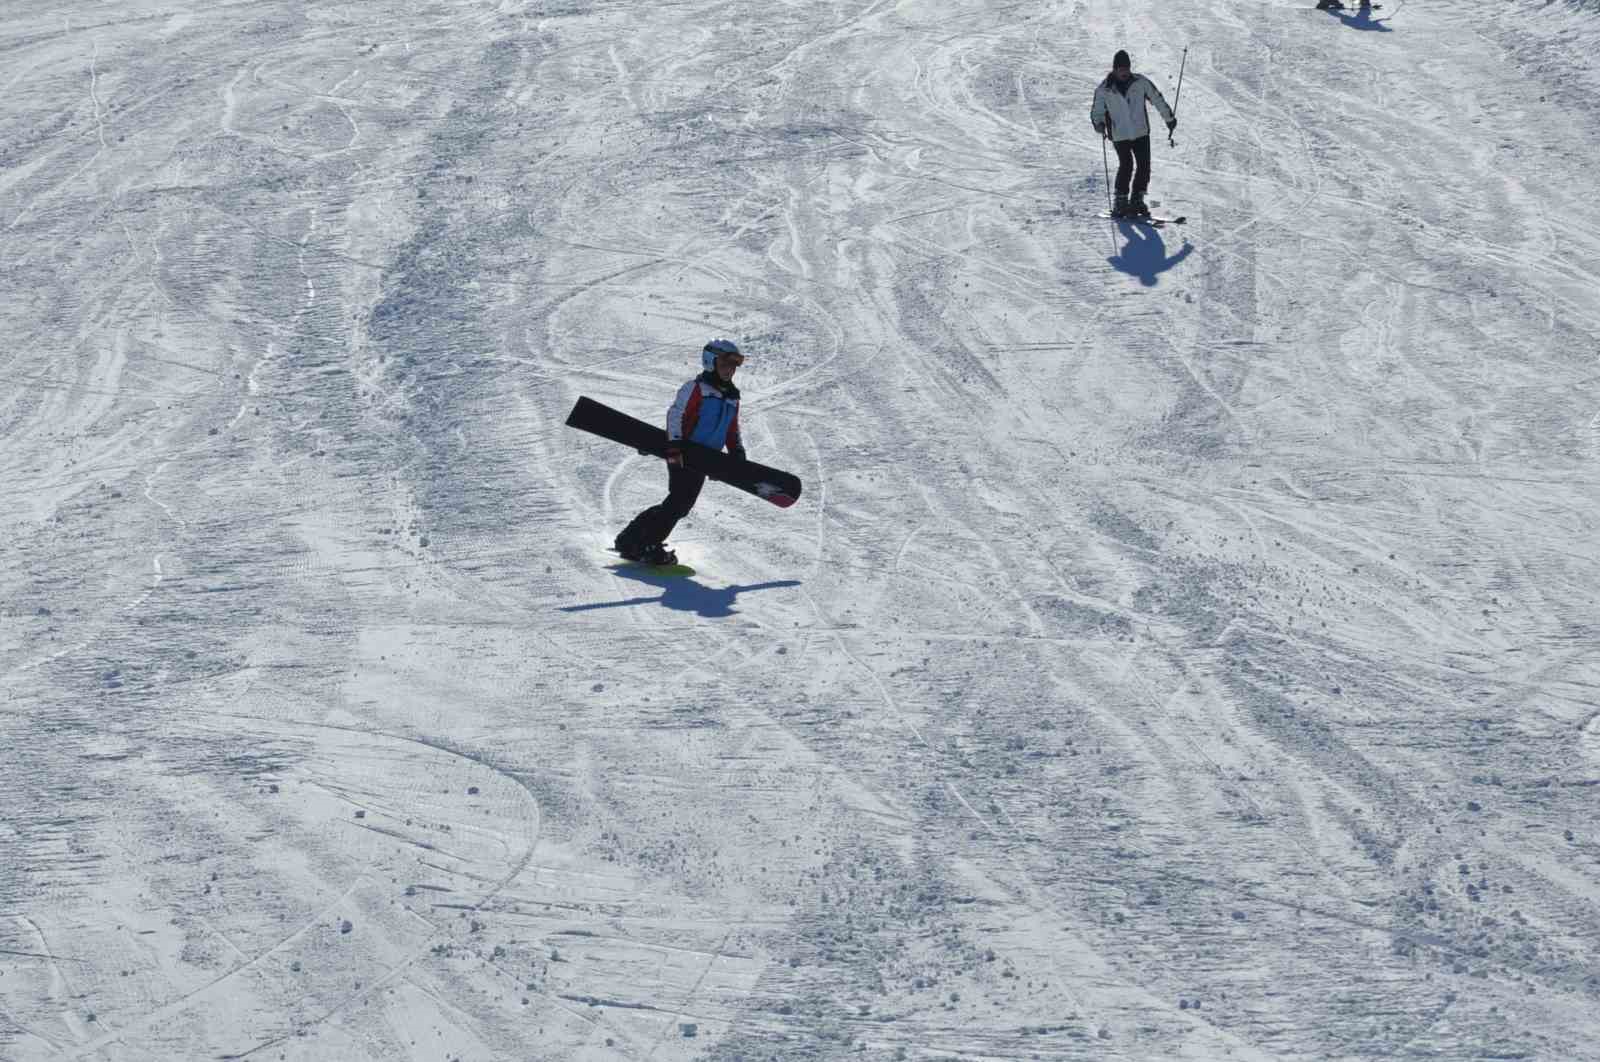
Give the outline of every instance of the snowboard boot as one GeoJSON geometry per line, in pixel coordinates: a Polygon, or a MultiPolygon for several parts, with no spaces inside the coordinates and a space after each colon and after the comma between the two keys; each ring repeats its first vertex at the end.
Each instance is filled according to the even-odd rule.
{"type": "Polygon", "coordinates": [[[675,564],[677,560],[675,553],[666,547],[664,543],[649,545],[641,545],[637,543],[623,541],[619,538],[615,544],[616,551],[629,561],[649,565],[666,565],[675,564]]]}
{"type": "Polygon", "coordinates": [[[650,546],[644,547],[639,556],[628,558],[644,564],[655,566],[673,565],[677,563],[677,558],[675,552],[667,548],[663,542],[650,546]]]}
{"type": "Polygon", "coordinates": [[[1130,200],[1127,207],[1126,215],[1131,217],[1148,218],[1151,212],[1145,202],[1142,194],[1136,194],[1130,200]]]}
{"type": "Polygon", "coordinates": [[[1111,212],[1112,218],[1122,218],[1128,216],[1129,206],[1129,200],[1127,195],[1123,194],[1117,194],[1111,212]]]}

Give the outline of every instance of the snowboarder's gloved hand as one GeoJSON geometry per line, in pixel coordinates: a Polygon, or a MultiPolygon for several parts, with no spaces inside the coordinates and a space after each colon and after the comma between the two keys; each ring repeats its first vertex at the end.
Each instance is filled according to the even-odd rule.
{"type": "Polygon", "coordinates": [[[1166,123],[1169,133],[1174,132],[1178,121],[1175,116],[1170,119],[1168,119],[1166,123]]]}

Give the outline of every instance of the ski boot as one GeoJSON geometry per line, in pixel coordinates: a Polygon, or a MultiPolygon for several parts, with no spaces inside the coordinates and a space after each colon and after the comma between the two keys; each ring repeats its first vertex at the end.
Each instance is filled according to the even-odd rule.
{"type": "Polygon", "coordinates": [[[1140,218],[1149,218],[1151,214],[1150,210],[1145,202],[1142,194],[1136,194],[1129,200],[1126,211],[1126,216],[1140,218]]]}
{"type": "Polygon", "coordinates": [[[1117,194],[1111,212],[1112,218],[1123,218],[1129,216],[1129,197],[1125,194],[1117,194]]]}

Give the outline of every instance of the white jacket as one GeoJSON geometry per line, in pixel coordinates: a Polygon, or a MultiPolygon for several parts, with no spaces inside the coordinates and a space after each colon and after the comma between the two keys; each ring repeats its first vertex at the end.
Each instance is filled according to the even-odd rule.
{"type": "Polygon", "coordinates": [[[1137,73],[1124,85],[1117,84],[1114,74],[1108,74],[1095,90],[1091,112],[1091,123],[1097,127],[1108,122],[1111,138],[1115,141],[1130,141],[1150,134],[1146,103],[1153,103],[1164,120],[1170,123],[1173,119],[1173,112],[1156,86],[1147,78],[1137,73]]]}

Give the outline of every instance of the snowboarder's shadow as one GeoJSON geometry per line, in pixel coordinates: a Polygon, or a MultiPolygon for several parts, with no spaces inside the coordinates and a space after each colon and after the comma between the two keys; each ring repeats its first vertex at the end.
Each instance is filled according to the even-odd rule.
{"type": "Polygon", "coordinates": [[[1119,223],[1120,232],[1128,241],[1119,254],[1108,258],[1108,262],[1115,268],[1138,278],[1145,287],[1154,287],[1158,282],[1158,274],[1174,267],[1193,251],[1193,246],[1186,241],[1179,252],[1169,257],[1158,229],[1152,226],[1123,221],[1119,223]]]}
{"type": "Polygon", "coordinates": [[[742,586],[738,585],[716,588],[700,584],[691,577],[658,575],[642,569],[614,568],[616,575],[659,588],[662,592],[658,596],[632,598],[615,601],[564,607],[558,610],[565,612],[578,612],[621,607],[655,604],[677,611],[694,613],[704,618],[724,618],[736,614],[735,601],[741,593],[802,585],[798,580],[783,580],[742,586]]]}

